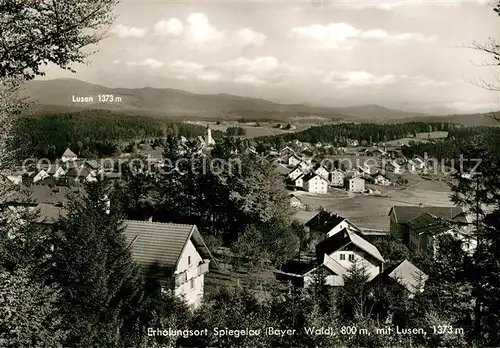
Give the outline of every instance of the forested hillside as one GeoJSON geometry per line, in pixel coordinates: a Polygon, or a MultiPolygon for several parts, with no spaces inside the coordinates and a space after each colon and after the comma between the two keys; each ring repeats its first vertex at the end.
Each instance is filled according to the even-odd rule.
{"type": "MultiPolygon", "coordinates": [[[[27,116],[19,118],[14,125],[14,133],[11,142],[11,146],[19,160],[34,157],[43,158],[55,158],[61,155],[68,146],[83,157],[96,157],[113,155],[120,150],[120,145],[125,141],[148,138],[163,137],[170,135],[177,135],[189,138],[204,134],[205,130],[202,126],[143,116],[126,115],[104,110],[87,110],[76,113],[60,114],[50,114],[39,116],[27,116]]],[[[215,137],[221,134],[219,131],[213,132],[215,137]]]]}

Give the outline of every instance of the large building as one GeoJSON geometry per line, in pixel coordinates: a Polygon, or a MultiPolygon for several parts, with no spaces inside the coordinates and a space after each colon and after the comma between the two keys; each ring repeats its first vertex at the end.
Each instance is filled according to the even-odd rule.
{"type": "Polygon", "coordinates": [[[404,243],[408,246],[410,246],[410,227],[408,222],[423,214],[428,213],[447,221],[467,223],[467,220],[463,208],[459,207],[424,206],[420,205],[418,206],[394,206],[389,210],[390,226],[390,231],[392,235],[396,235],[402,238],[404,243]]]}
{"type": "Polygon", "coordinates": [[[329,181],[324,177],[320,175],[312,173],[310,173],[303,177],[304,186],[303,186],[306,191],[311,193],[326,194],[328,191],[329,181]]]}
{"type": "Polygon", "coordinates": [[[351,178],[345,178],[344,185],[345,185],[345,189],[351,192],[360,193],[365,191],[365,181],[363,178],[359,177],[353,177],[351,178]]]}
{"type": "Polygon", "coordinates": [[[201,235],[195,225],[187,225],[167,223],[159,223],[147,221],[136,221],[126,220],[124,232],[134,260],[141,266],[142,273],[147,279],[151,279],[159,283],[163,290],[171,290],[177,296],[184,299],[189,306],[196,309],[201,303],[204,292],[204,276],[209,270],[209,262],[214,260],[201,235]]]}

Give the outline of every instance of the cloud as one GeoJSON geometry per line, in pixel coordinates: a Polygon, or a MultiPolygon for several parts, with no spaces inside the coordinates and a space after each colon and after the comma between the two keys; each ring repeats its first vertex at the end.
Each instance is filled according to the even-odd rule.
{"type": "Polygon", "coordinates": [[[446,104],[447,108],[455,110],[459,112],[469,113],[480,112],[487,112],[496,111],[500,110],[500,103],[491,103],[471,102],[459,101],[455,102],[446,104]]]}
{"type": "Polygon", "coordinates": [[[446,81],[441,81],[435,80],[431,78],[423,76],[418,76],[410,78],[412,82],[414,82],[417,86],[428,87],[443,87],[452,84],[452,82],[446,81]]]}
{"type": "Polygon", "coordinates": [[[141,28],[131,27],[120,24],[119,24],[110,30],[110,32],[122,39],[129,38],[141,38],[145,36],[147,32],[147,28],[141,28]]]}
{"type": "Polygon", "coordinates": [[[257,77],[252,75],[244,74],[245,75],[240,75],[235,78],[234,81],[234,82],[243,84],[256,85],[264,85],[268,83],[268,82],[257,77]]]}
{"type": "Polygon", "coordinates": [[[409,33],[391,34],[382,29],[377,29],[363,30],[352,26],[346,23],[331,23],[326,25],[319,25],[319,24],[294,28],[289,32],[289,36],[293,38],[311,43],[314,47],[324,49],[343,49],[350,50],[360,41],[385,42],[396,43],[410,41],[419,41],[423,42],[436,40],[435,36],[427,37],[419,33],[409,33]]]}
{"type": "Polygon", "coordinates": [[[394,84],[400,81],[401,78],[396,75],[392,74],[376,75],[363,71],[334,71],[329,73],[324,77],[323,82],[327,84],[331,84],[336,85],[339,87],[355,87],[378,86],[384,86],[394,84]]]}
{"type": "Polygon", "coordinates": [[[252,58],[240,57],[235,59],[224,61],[209,65],[205,65],[197,62],[179,60],[168,63],[169,75],[183,80],[190,79],[195,80],[231,82],[249,85],[274,85],[310,83],[316,81],[319,86],[329,85],[338,88],[381,87],[404,83],[409,86],[426,88],[433,87],[440,87],[451,84],[451,82],[438,81],[425,76],[412,76],[393,74],[376,74],[360,70],[344,71],[330,71],[319,69],[311,69],[295,66],[285,61],[281,61],[271,55],[252,58]]]}
{"type": "Polygon", "coordinates": [[[172,36],[176,37],[180,36],[183,32],[184,30],[184,26],[182,22],[178,19],[176,18],[171,18],[173,19],[165,20],[161,20],[155,24],[154,28],[154,32],[158,35],[165,36],[172,36]]]}
{"type": "Polygon", "coordinates": [[[267,37],[264,34],[256,32],[249,28],[244,28],[237,31],[236,34],[237,39],[241,41],[243,45],[250,45],[261,46],[265,41],[267,37]]]}
{"type": "Polygon", "coordinates": [[[158,36],[168,37],[186,45],[193,49],[218,49],[228,46],[261,46],[267,38],[263,33],[256,32],[250,28],[244,28],[234,31],[226,31],[220,30],[210,22],[206,14],[198,12],[196,13],[191,13],[184,22],[177,18],[163,19],[156,23],[154,27],[154,33],[158,36]]]}
{"type": "Polygon", "coordinates": [[[193,13],[188,16],[187,21],[187,39],[190,44],[197,45],[211,43],[220,43],[225,37],[225,33],[220,31],[213,25],[209,21],[206,15],[202,13],[193,13]]]}
{"type": "Polygon", "coordinates": [[[451,8],[459,7],[466,3],[482,5],[487,4],[492,2],[492,0],[400,0],[396,1],[376,0],[367,0],[363,1],[351,0],[332,0],[329,5],[332,7],[340,7],[358,10],[373,8],[384,11],[391,11],[399,9],[408,8],[419,6],[435,6],[451,8]]]}
{"type": "Polygon", "coordinates": [[[119,64],[122,62],[119,60],[114,60],[113,59],[112,64],[119,64]]]}
{"type": "Polygon", "coordinates": [[[151,58],[148,58],[142,61],[133,61],[127,62],[127,65],[132,66],[143,66],[152,68],[156,69],[161,67],[165,64],[164,63],[151,58]]]}

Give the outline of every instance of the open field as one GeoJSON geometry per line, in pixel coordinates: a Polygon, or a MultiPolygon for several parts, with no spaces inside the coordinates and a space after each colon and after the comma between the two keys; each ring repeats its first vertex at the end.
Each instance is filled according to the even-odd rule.
{"type": "Polygon", "coordinates": [[[317,213],[318,209],[322,207],[333,212],[350,219],[354,223],[363,228],[386,230],[389,228],[389,220],[388,215],[390,208],[394,205],[417,205],[421,203],[426,206],[453,206],[449,199],[450,191],[445,182],[441,181],[428,181],[421,179],[421,180],[405,188],[372,186],[388,196],[378,197],[358,194],[332,195],[330,194],[323,196],[307,194],[300,195],[300,199],[306,204],[312,207],[315,211],[299,211],[293,216],[299,220],[305,222],[317,213]]]}
{"type": "MultiPolygon", "coordinates": [[[[298,124],[294,130],[286,130],[278,128],[273,128],[279,123],[259,123],[259,126],[256,126],[255,123],[242,123],[234,122],[222,124],[217,124],[214,122],[208,122],[208,123],[213,130],[218,130],[225,131],[229,127],[240,127],[246,130],[246,135],[242,138],[254,138],[264,136],[269,136],[290,133],[298,132],[306,129],[312,126],[312,124],[298,124]]],[[[197,124],[205,126],[207,125],[207,122],[191,122],[197,124]]]]}

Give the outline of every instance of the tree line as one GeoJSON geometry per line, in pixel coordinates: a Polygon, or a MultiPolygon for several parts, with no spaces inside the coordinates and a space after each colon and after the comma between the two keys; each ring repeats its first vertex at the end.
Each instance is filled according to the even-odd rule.
{"type": "MultiPolygon", "coordinates": [[[[76,113],[22,117],[17,119],[13,126],[13,132],[9,146],[15,152],[17,160],[22,160],[26,158],[45,158],[54,159],[59,158],[66,148],[70,148],[81,156],[91,158],[107,157],[115,154],[120,151],[124,141],[149,138],[159,138],[171,135],[192,138],[206,134],[203,126],[144,116],[125,115],[105,110],[87,110],[76,113]]],[[[221,131],[214,131],[212,136],[217,137],[221,136],[221,131]]]]}

